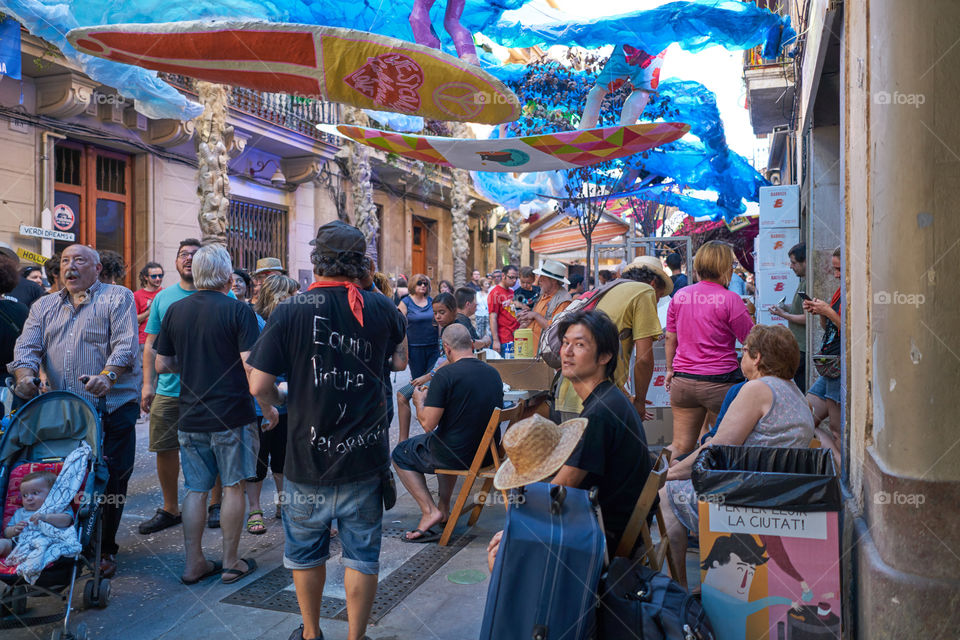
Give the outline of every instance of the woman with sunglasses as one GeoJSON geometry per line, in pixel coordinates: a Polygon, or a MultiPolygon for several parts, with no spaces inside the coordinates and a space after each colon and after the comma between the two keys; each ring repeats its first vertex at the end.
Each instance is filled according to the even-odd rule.
{"type": "Polygon", "coordinates": [[[410,292],[400,300],[399,311],[407,317],[407,334],[409,349],[409,366],[412,379],[420,378],[432,368],[438,356],[436,326],[434,321],[433,300],[430,296],[430,279],[422,274],[416,274],[410,281],[410,292]]]}
{"type": "Polygon", "coordinates": [[[143,351],[146,338],[145,328],[149,315],[150,307],[154,298],[162,289],[161,285],[164,277],[164,271],[162,266],[155,262],[148,262],[142,269],[139,274],[140,289],[134,292],[134,297],[139,328],[139,340],[141,355],[143,351]]]}

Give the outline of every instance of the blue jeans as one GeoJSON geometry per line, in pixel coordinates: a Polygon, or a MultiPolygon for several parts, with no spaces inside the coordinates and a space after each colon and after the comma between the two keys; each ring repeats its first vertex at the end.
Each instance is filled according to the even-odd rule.
{"type": "Polygon", "coordinates": [[[257,421],[243,426],[214,432],[179,432],[180,455],[185,487],[192,492],[204,493],[212,489],[219,474],[223,486],[227,487],[235,485],[244,480],[256,480],[260,435],[257,421]]]}
{"type": "Polygon", "coordinates": [[[345,566],[367,575],[376,575],[379,571],[379,559],[382,529],[382,495],[380,474],[375,474],[374,478],[340,485],[322,486],[295,483],[285,477],[282,498],[282,519],[285,537],[284,566],[289,569],[304,570],[324,565],[329,557],[330,527],[332,519],[337,519],[340,539],[343,549],[342,561],[345,566]]]}

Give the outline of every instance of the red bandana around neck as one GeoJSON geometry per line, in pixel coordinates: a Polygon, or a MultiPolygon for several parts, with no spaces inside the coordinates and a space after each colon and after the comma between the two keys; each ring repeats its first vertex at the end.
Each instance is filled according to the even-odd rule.
{"type": "Polygon", "coordinates": [[[364,301],[359,289],[354,283],[343,281],[334,282],[324,281],[315,281],[307,288],[310,290],[321,288],[344,287],[347,289],[349,303],[351,311],[361,326],[364,324],[363,317],[363,313],[364,301]]]}

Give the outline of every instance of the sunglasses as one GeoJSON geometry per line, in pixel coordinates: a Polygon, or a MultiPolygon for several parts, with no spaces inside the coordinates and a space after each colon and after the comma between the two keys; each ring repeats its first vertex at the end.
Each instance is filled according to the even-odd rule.
{"type": "Polygon", "coordinates": [[[153,279],[162,279],[164,276],[164,274],[155,274],[153,275],[149,275],[148,278],[153,279]]]}
{"type": "Polygon", "coordinates": [[[420,281],[416,283],[416,286],[428,286],[429,283],[425,281],[420,281]]]}

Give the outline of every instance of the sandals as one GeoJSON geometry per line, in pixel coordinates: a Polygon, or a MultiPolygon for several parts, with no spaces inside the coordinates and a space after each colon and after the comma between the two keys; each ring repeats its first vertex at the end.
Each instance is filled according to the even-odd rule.
{"type": "Polygon", "coordinates": [[[414,538],[410,538],[405,534],[402,538],[402,542],[413,543],[427,543],[439,541],[441,534],[437,532],[431,527],[425,531],[420,529],[416,529],[406,532],[409,534],[419,534],[414,538]]]}
{"type": "Polygon", "coordinates": [[[255,510],[250,512],[247,520],[246,527],[247,532],[254,535],[260,535],[265,534],[267,530],[264,523],[263,512],[262,510],[255,510]]]}
{"type": "Polygon", "coordinates": [[[223,569],[221,580],[222,584],[232,584],[239,581],[245,577],[251,574],[257,569],[257,565],[254,559],[250,558],[242,558],[241,560],[247,565],[247,569],[244,571],[237,569],[223,569]],[[225,576],[230,576],[230,579],[226,579],[225,576]]]}
{"type": "Polygon", "coordinates": [[[194,579],[188,579],[181,577],[181,583],[188,586],[196,584],[212,576],[220,574],[223,570],[222,565],[219,561],[209,560],[212,566],[213,567],[200,576],[194,579]]]}

